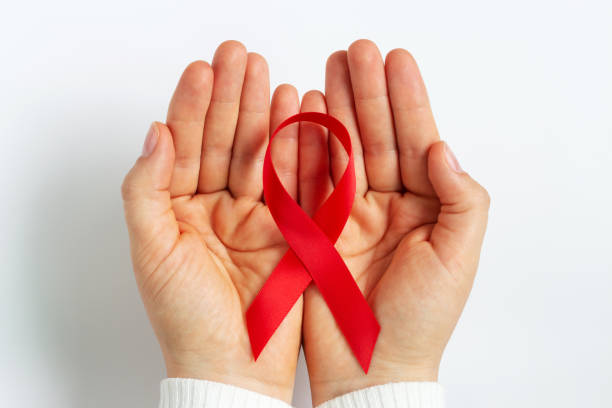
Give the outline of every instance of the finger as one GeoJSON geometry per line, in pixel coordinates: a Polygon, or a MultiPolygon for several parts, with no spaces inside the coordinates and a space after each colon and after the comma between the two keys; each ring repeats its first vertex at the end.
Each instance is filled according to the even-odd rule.
{"type": "Polygon", "coordinates": [[[262,194],[262,169],[264,156],[269,134],[270,98],[269,72],[267,63],[261,55],[254,53],[248,53],[246,73],[242,91],[238,119],[234,141],[230,167],[229,188],[234,197],[249,197],[259,200],[262,194]]]}
{"type": "Polygon", "coordinates": [[[387,92],[384,63],[378,49],[374,43],[368,40],[357,40],[349,47],[347,55],[350,75],[364,156],[365,168],[370,188],[377,191],[400,191],[402,188],[392,113],[387,92]]]}
{"type": "Polygon", "coordinates": [[[213,71],[208,63],[203,61],[195,61],[186,68],[180,79],[169,106],[167,117],[167,125],[172,133],[175,151],[175,159],[171,182],[169,190],[172,197],[194,194],[197,188],[199,174],[204,120],[211,99],[213,80],[213,71]]]}
{"type": "Polygon", "coordinates": [[[198,193],[208,193],[222,190],[227,187],[233,141],[237,123],[241,96],[247,61],[247,53],[244,45],[236,41],[225,41],[217,48],[212,63],[212,68],[214,72],[214,81],[211,102],[205,120],[198,187],[198,193]]]}
{"type": "Polygon", "coordinates": [[[160,259],[147,259],[146,261],[155,264],[169,254],[179,235],[178,225],[171,209],[171,199],[169,190],[174,164],[174,150],[172,136],[169,129],[163,124],[154,122],[151,126],[143,149],[143,153],[126,176],[122,185],[122,194],[127,225],[130,237],[133,259],[140,259],[142,251],[146,248],[147,254],[154,254],[160,259]]]}
{"type": "Polygon", "coordinates": [[[427,159],[430,146],[440,139],[430,106],[426,90],[414,58],[405,49],[395,49],[387,54],[385,67],[388,87],[395,124],[395,128],[399,153],[402,183],[407,190],[420,195],[433,196],[434,190],[429,180],[428,175],[427,159]]]}
{"type": "MultiPolygon", "coordinates": [[[[356,178],[356,195],[364,195],[368,188],[368,182],[366,174],[362,148],[355,109],[346,51],[338,51],[330,55],[326,64],[325,95],[328,113],[342,122],[350,134],[353,152],[356,178]]],[[[334,182],[338,181],[344,172],[347,161],[347,156],[340,142],[334,137],[329,137],[330,151],[330,166],[334,182]]]]}
{"type": "MultiPolygon", "coordinates": [[[[298,139],[299,123],[292,123],[279,131],[275,137],[271,147],[271,156],[277,173],[283,185],[289,194],[296,200],[297,196],[298,148],[298,139]]],[[[296,88],[288,84],[281,84],[276,89],[273,96],[272,101],[270,124],[270,135],[280,123],[289,117],[299,112],[299,96],[296,88]]]]}
{"type": "Polygon", "coordinates": [[[471,273],[475,272],[487,222],[490,199],[487,191],[462,170],[450,149],[444,142],[438,142],[431,147],[428,158],[428,169],[429,177],[441,204],[440,213],[431,235],[430,242],[443,263],[450,269],[471,273]]]}
{"type": "MultiPolygon", "coordinates": [[[[299,201],[301,206],[308,215],[313,215],[333,189],[329,163],[328,129],[318,124],[304,121],[300,122],[299,139],[299,201]]],[[[313,90],[303,95],[301,106],[301,112],[317,112],[326,113],[327,109],[324,96],[321,92],[313,90]]]]}

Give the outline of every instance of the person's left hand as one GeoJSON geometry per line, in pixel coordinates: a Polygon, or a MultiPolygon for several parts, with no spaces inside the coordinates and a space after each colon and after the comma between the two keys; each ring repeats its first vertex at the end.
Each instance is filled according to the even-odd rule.
{"type": "MultiPolygon", "coordinates": [[[[317,404],[354,390],[385,383],[407,381],[436,381],[442,353],[466,302],[476,272],[487,221],[489,198],[487,191],[461,169],[447,145],[440,141],[424,84],[415,61],[405,49],[395,49],[388,53],[385,62],[374,42],[358,39],[345,51],[334,52],[327,61],[325,95],[315,91],[305,94],[301,110],[326,112],[340,120],[346,127],[352,139],[356,178],[356,194],[350,217],[335,246],[343,258],[381,326],[367,376],[360,366],[316,286],[312,285],[305,291],[303,338],[313,400],[317,404]]],[[[346,155],[336,138],[329,138],[325,129],[320,129],[317,138],[307,138],[300,134],[300,203],[308,214],[314,213],[340,177],[346,165],[346,155]]]]}

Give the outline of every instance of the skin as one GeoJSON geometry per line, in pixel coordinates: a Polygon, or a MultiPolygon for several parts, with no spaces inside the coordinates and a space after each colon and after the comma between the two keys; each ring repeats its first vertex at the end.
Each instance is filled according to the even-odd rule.
{"type": "MultiPolygon", "coordinates": [[[[456,161],[439,137],[424,85],[413,57],[404,49],[395,49],[387,54],[385,61],[374,43],[365,39],[352,43],[348,50],[333,53],[327,61],[325,96],[318,92],[307,93],[303,98],[302,109],[327,112],[344,123],[352,137],[357,181],[357,191],[351,215],[336,245],[382,327],[367,376],[354,357],[318,290],[311,285],[305,293],[303,331],[303,340],[314,405],[351,391],[383,383],[403,381],[437,381],[440,359],[468,297],[476,271],[487,219],[489,197],[486,191],[459,168],[452,168],[456,161]]],[[[324,186],[329,192],[345,166],[346,158],[338,142],[320,127],[320,141],[329,140],[330,149],[312,149],[300,157],[302,164],[308,157],[317,156],[317,168],[303,170],[312,173],[305,177],[300,172],[300,190],[307,193],[300,197],[304,209],[312,214],[321,203],[321,197],[311,193],[318,186],[324,186]]],[[[300,136],[300,146],[311,143],[300,136]]]]}
{"type": "MultiPolygon", "coordinates": [[[[156,123],[152,125],[159,138],[151,156],[140,158],[125,179],[122,187],[134,270],[141,295],[164,356],[168,377],[198,378],[233,384],[287,401],[291,400],[297,357],[301,339],[302,299],[297,302],[257,361],[253,361],[244,316],[247,308],[288,247],[262,200],[261,170],[269,133],[286,117],[299,111],[299,99],[296,89],[288,84],[277,87],[270,104],[268,65],[262,56],[250,52],[238,41],[226,41],[219,46],[210,65],[202,60],[189,65],[181,77],[169,106],[166,124],[156,123]]],[[[296,197],[297,183],[297,145],[298,125],[283,129],[275,150],[276,165],[290,191],[296,197]]]]}
{"type": "MultiPolygon", "coordinates": [[[[276,88],[270,104],[267,61],[234,40],[220,44],[210,65],[202,60],[190,64],[181,77],[169,106],[166,124],[154,122],[141,155],[123,181],[122,192],[136,281],[165,359],[168,377],[199,378],[236,385],[290,402],[302,335],[315,406],[343,393],[373,385],[398,381],[436,381],[441,355],[465,304],[475,275],[487,218],[489,198],[485,190],[460,169],[448,147],[440,141],[424,86],[413,57],[403,49],[392,50],[384,61],[373,42],[359,39],[346,50],[333,53],[327,61],[325,95],[318,91],[307,91],[300,103],[296,89],[286,83],[276,88]],[[336,245],[382,327],[367,377],[355,359],[315,286],[309,286],[254,363],[243,314],[288,247],[262,200],[262,169],[264,152],[271,133],[282,120],[300,110],[328,112],[343,122],[352,137],[358,186],[352,213],[336,245]]],[[[309,215],[313,213],[327,196],[346,165],[346,156],[336,139],[321,126],[304,121],[281,130],[272,147],[273,162],[285,187],[309,215]]]]}

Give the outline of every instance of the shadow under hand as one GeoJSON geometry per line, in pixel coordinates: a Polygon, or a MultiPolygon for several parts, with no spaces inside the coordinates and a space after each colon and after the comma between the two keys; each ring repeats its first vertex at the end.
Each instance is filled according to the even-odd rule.
{"type": "MultiPolygon", "coordinates": [[[[54,375],[62,375],[61,384],[67,387],[65,399],[74,407],[156,406],[159,396],[159,380],[164,377],[163,361],[155,338],[141,303],[131,268],[128,237],[124,222],[120,190],[123,169],[115,166],[124,159],[115,156],[111,147],[110,157],[98,152],[86,151],[78,157],[56,158],[46,173],[40,176],[40,184],[33,195],[26,235],[31,254],[26,261],[27,277],[35,305],[38,336],[36,342],[54,375]]],[[[72,129],[76,133],[66,140],[82,140],[81,134],[93,136],[90,129],[72,129]]],[[[103,128],[93,131],[103,133],[103,128]]]]}

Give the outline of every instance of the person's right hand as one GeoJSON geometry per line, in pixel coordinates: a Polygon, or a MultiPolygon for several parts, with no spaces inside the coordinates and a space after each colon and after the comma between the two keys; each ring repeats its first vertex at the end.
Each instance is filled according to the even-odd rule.
{"type": "MultiPolygon", "coordinates": [[[[122,192],[131,245],[132,260],[139,290],[164,355],[168,376],[202,379],[232,384],[287,401],[291,400],[301,330],[302,302],[301,297],[278,329],[255,363],[253,358],[244,318],[247,308],[288,247],[262,200],[262,164],[270,132],[283,120],[299,111],[299,98],[295,87],[282,85],[277,88],[270,106],[268,66],[259,54],[247,53],[243,44],[228,40],[218,47],[211,66],[202,61],[192,63],[182,75],[169,107],[166,125],[157,122],[152,125],[141,156],[124,180],[122,192]]],[[[277,136],[272,152],[276,168],[287,190],[295,197],[297,193],[297,148],[298,124],[285,127],[277,136]]]]}
{"type": "MultiPolygon", "coordinates": [[[[487,220],[489,194],[461,169],[448,147],[440,141],[425,89],[415,61],[405,49],[391,50],[384,63],[375,43],[361,39],[344,51],[333,53],[327,61],[325,96],[318,92],[309,92],[303,97],[302,110],[327,112],[342,121],[351,135],[355,164],[357,191],[351,214],[336,246],[371,307],[381,326],[368,374],[364,374],[316,286],[312,285],[305,291],[303,337],[314,405],[351,391],[383,383],[409,381],[436,381],[441,356],[468,297],[476,271],[487,220]]],[[[300,203],[309,214],[314,213],[346,167],[346,155],[335,138],[329,139],[324,127],[310,135],[300,134],[300,203]]]]}

